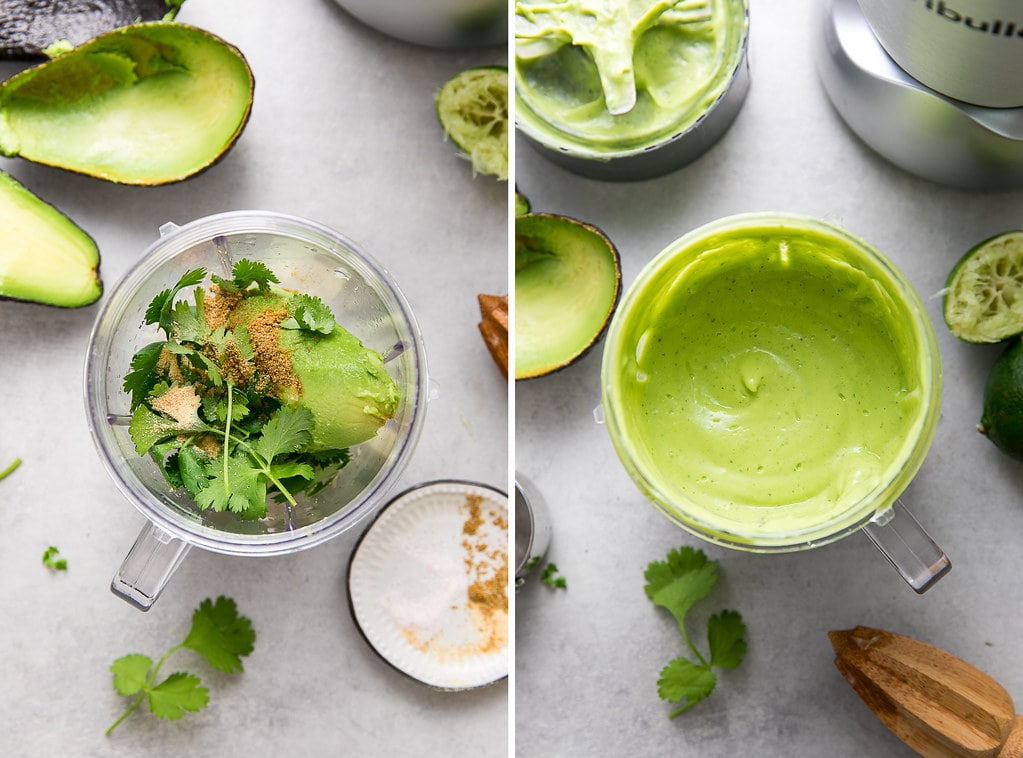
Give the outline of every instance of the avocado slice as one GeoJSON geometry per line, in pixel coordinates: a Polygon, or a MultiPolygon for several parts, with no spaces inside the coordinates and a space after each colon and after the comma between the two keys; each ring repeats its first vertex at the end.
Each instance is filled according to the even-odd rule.
{"type": "Polygon", "coordinates": [[[546,375],[569,366],[588,352],[605,332],[621,295],[621,270],[618,250],[606,235],[597,227],[566,216],[543,213],[526,213],[515,218],[515,303],[514,322],[516,379],[527,379],[546,375]]]}
{"type": "Polygon", "coordinates": [[[138,185],[157,185],[183,180],[211,166],[234,144],[247,122],[251,110],[254,81],[250,67],[238,49],[206,31],[176,22],[161,21],[131,25],[105,33],[44,63],[21,72],[0,85],[0,153],[118,183],[138,185]]]}
{"type": "Polygon", "coordinates": [[[102,293],[102,284],[99,275],[99,251],[93,239],[65,215],[33,194],[8,174],[0,171],[0,218],[5,219],[0,234],[0,298],[23,300],[63,307],[81,307],[96,301],[102,293]]]}

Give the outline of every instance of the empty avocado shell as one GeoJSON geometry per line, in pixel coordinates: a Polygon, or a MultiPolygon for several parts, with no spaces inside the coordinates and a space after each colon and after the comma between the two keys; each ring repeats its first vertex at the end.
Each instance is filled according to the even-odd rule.
{"type": "Polygon", "coordinates": [[[90,236],[54,207],[44,202],[7,174],[0,171],[0,216],[4,221],[0,233],[0,298],[23,300],[63,307],[77,307],[90,304],[100,298],[102,286],[98,271],[100,259],[98,248],[90,236]]]}
{"type": "Polygon", "coordinates": [[[515,298],[514,321],[515,349],[515,379],[527,379],[542,376],[569,366],[588,352],[603,335],[619,301],[621,290],[620,255],[610,239],[597,227],[565,216],[542,213],[526,213],[515,218],[515,298]]]}
{"type": "Polygon", "coordinates": [[[184,24],[162,21],[126,26],[101,35],[46,62],[15,75],[0,85],[0,154],[125,184],[156,185],[182,180],[211,166],[233,145],[246,124],[251,110],[254,82],[251,69],[239,50],[212,34],[184,24]]]}

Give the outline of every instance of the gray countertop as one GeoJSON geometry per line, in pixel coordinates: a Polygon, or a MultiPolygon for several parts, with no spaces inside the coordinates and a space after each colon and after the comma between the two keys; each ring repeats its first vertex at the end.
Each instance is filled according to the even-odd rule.
{"type": "Polygon", "coordinates": [[[914,753],[888,731],[839,675],[826,632],[865,624],[912,636],[948,650],[993,675],[1021,703],[1023,692],[1020,535],[1023,530],[1023,469],[976,432],[985,378],[1001,347],[962,344],[949,334],[941,318],[939,293],[952,266],[970,246],[999,232],[1023,227],[1023,191],[969,191],[932,184],[891,165],[854,136],[832,109],[812,61],[813,4],[799,0],[751,0],[751,88],[741,113],[725,138],[695,163],[660,179],[621,185],[584,179],[556,167],[525,146],[517,151],[517,186],[536,210],[562,213],[599,226],[619,247],[626,287],[647,261],[680,235],[716,218],[749,211],[789,211],[834,221],[876,245],[902,269],[923,298],[938,334],[944,373],[942,414],[929,456],[904,499],[951,559],[953,569],[927,593],[918,597],[862,534],[805,553],[754,555],[707,545],[677,528],[645,501],[618,461],[606,431],[593,417],[600,400],[598,348],[563,372],[515,385],[515,468],[532,481],[552,512],[553,536],[549,556],[567,579],[567,590],[553,590],[533,580],[516,593],[515,738],[520,756],[775,756],[790,758],[910,756],[914,753]],[[675,621],[644,596],[645,565],[681,545],[694,545],[721,563],[719,584],[694,611],[693,635],[702,643],[699,620],[726,607],[740,611],[747,625],[748,654],[740,667],[723,673],[712,696],[673,721],[657,693],[657,677],[667,661],[685,652],[675,621]]]}
{"type": "MultiPolygon", "coordinates": [[[[24,464],[0,485],[7,541],[0,553],[0,646],[4,651],[0,753],[7,756],[225,755],[507,755],[509,682],[470,692],[439,693],[405,677],[380,659],[360,636],[348,610],[345,572],[351,551],[366,522],[324,546],[285,557],[237,558],[193,549],[154,608],[144,615],[108,592],[110,581],[144,521],[120,494],[99,463],[86,425],[82,381],[86,343],[98,307],[66,310],[0,301],[0,469],[17,456],[24,464]],[[190,652],[177,653],[168,665],[197,673],[211,689],[210,707],[171,724],[137,712],[109,738],[102,734],[128,703],[111,688],[110,663],[131,651],[157,657],[187,634],[192,611],[204,597],[232,596],[258,632],[255,649],[240,676],[218,675],[190,652]],[[68,560],[67,572],[51,572],[40,559],[51,544],[68,560]]],[[[177,20],[209,30],[238,47],[250,61],[256,81],[253,115],[239,141],[221,163],[189,181],[155,188],[119,186],[14,159],[0,160],[0,167],[76,221],[99,243],[105,285],[112,286],[157,237],[159,226],[229,210],[258,209],[300,215],[336,229],[364,248],[392,274],[411,304],[426,341],[432,397],[417,450],[394,492],[427,480],[457,478],[508,489],[508,388],[479,337],[477,293],[507,293],[507,184],[473,174],[438,128],[433,95],[446,79],[469,66],[506,62],[504,48],[444,51],[399,42],[363,26],[329,0],[188,0],[177,20]]],[[[3,62],[0,77],[11,76],[27,64],[3,62]]]]}

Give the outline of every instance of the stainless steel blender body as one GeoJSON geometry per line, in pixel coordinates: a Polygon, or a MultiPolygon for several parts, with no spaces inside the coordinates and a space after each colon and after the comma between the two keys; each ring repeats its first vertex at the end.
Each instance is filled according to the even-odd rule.
{"type": "Polygon", "coordinates": [[[935,91],[963,102],[993,108],[1012,108],[1023,106],[1023,4],[1017,0],[858,0],[862,11],[878,40],[894,61],[911,76],[935,91]]]}

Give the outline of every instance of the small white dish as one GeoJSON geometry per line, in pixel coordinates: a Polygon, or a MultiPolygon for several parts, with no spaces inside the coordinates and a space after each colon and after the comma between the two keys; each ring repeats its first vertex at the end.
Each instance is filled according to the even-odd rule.
{"type": "Polygon", "coordinates": [[[441,690],[464,690],[488,685],[507,677],[509,668],[508,625],[508,495],[488,486],[469,482],[449,480],[424,483],[399,494],[382,509],[353,551],[348,570],[349,600],[354,620],[369,644],[385,661],[413,679],[441,690]]]}

